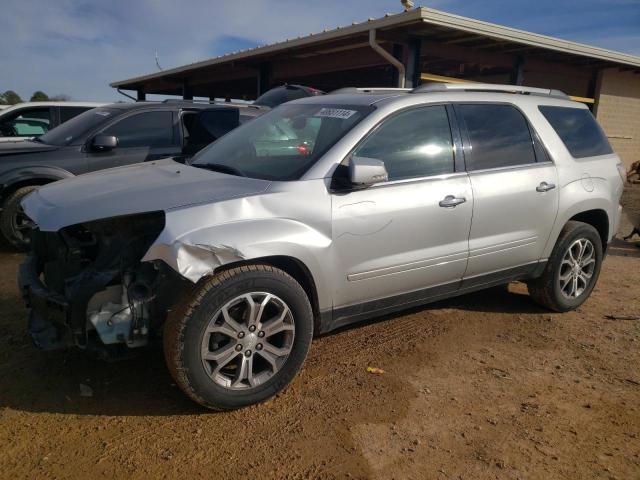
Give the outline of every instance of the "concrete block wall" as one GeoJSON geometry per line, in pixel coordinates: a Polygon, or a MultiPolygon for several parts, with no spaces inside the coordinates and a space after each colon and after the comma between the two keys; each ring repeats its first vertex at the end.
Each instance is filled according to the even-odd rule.
{"type": "Polygon", "coordinates": [[[596,104],[594,109],[596,117],[603,128],[612,146],[621,158],[627,168],[635,161],[640,161],[640,74],[628,71],[622,71],[613,68],[603,70],[600,75],[597,87],[596,104]]]}

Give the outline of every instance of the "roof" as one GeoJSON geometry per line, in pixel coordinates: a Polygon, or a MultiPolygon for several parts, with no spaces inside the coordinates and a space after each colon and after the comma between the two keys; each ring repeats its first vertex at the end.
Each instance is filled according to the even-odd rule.
{"type": "Polygon", "coordinates": [[[1,110],[4,113],[20,108],[29,107],[58,106],[79,107],[89,107],[93,108],[102,106],[106,105],[105,103],[93,102],[86,102],[64,101],[43,101],[39,102],[24,102],[9,106],[1,110]]]}
{"type": "Polygon", "coordinates": [[[299,48],[363,33],[371,29],[382,29],[401,28],[408,30],[417,26],[422,26],[437,31],[456,31],[508,43],[571,55],[600,61],[615,65],[640,68],[640,57],[632,55],[525,31],[448,13],[429,8],[420,7],[409,11],[397,14],[388,14],[381,18],[368,20],[362,23],[354,23],[350,26],[326,31],[255,48],[239,51],[174,68],[110,83],[113,88],[128,88],[151,80],[165,78],[172,75],[186,74],[194,70],[217,65],[279,53],[288,49],[299,48]]]}
{"type": "Polygon", "coordinates": [[[511,85],[489,84],[428,84],[412,89],[346,89],[323,96],[303,98],[289,102],[295,104],[309,104],[330,105],[339,107],[383,105],[396,102],[405,103],[404,99],[411,98],[427,99],[436,103],[442,102],[479,101],[506,101],[510,103],[518,103],[549,104],[567,106],[578,108],[588,108],[583,103],[573,101],[563,92],[556,90],[511,85]]]}
{"type": "Polygon", "coordinates": [[[250,104],[227,102],[212,103],[183,100],[170,100],[166,101],[149,101],[127,102],[121,102],[109,104],[100,104],[104,107],[121,110],[152,109],[165,109],[173,107],[177,109],[194,109],[198,110],[207,109],[227,108],[232,107],[243,109],[260,110],[268,110],[268,107],[254,106],[250,104]]]}

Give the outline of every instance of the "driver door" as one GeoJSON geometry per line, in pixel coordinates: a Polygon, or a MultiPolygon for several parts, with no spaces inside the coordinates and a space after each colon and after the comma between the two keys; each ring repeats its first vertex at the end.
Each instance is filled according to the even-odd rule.
{"type": "Polygon", "coordinates": [[[387,119],[355,149],[353,156],[373,158],[384,162],[390,179],[361,190],[335,191],[332,198],[333,244],[335,249],[334,320],[338,321],[342,311],[356,308],[356,314],[383,310],[388,307],[403,305],[426,298],[456,291],[467,265],[469,236],[473,201],[470,181],[467,173],[456,168],[454,144],[447,109],[443,104],[407,109],[387,119]],[[448,198],[458,199],[455,206],[447,202],[448,198]]]}

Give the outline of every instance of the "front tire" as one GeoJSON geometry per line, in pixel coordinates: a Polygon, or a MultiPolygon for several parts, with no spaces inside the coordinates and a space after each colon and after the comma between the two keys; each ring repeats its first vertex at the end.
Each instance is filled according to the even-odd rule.
{"type": "Polygon", "coordinates": [[[25,186],[12,193],[4,202],[2,211],[0,215],[0,230],[7,241],[16,248],[23,251],[28,250],[30,242],[30,233],[35,227],[34,223],[24,214],[21,205],[21,201],[29,194],[38,188],[37,186],[25,186]]]}
{"type": "Polygon", "coordinates": [[[167,365],[178,386],[197,403],[214,410],[231,410],[262,402],[282,391],[299,371],[308,353],[313,333],[313,313],[306,293],[294,279],[282,270],[266,265],[247,265],[224,271],[204,281],[168,316],[164,331],[164,349],[167,365]]]}
{"type": "Polygon", "coordinates": [[[602,240],[597,230],[591,225],[576,221],[569,221],[562,230],[547,263],[542,276],[528,283],[528,289],[532,299],[542,306],[558,312],[564,312],[576,309],[586,301],[595,286],[600,272],[603,255],[602,240]]]}

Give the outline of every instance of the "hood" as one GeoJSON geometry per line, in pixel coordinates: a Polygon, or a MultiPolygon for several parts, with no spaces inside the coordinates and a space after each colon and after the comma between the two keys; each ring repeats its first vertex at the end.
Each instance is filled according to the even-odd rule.
{"type": "Polygon", "coordinates": [[[184,165],[170,159],[110,169],[63,180],[41,187],[23,200],[22,204],[26,214],[44,231],[56,231],[67,226],[105,218],[156,211],[165,211],[194,204],[215,202],[264,192],[271,185],[269,181],[229,175],[184,165]]]}
{"type": "Polygon", "coordinates": [[[60,148],[60,147],[37,142],[26,140],[28,141],[9,141],[0,143],[0,156],[5,155],[28,154],[51,151],[60,148]]]}

